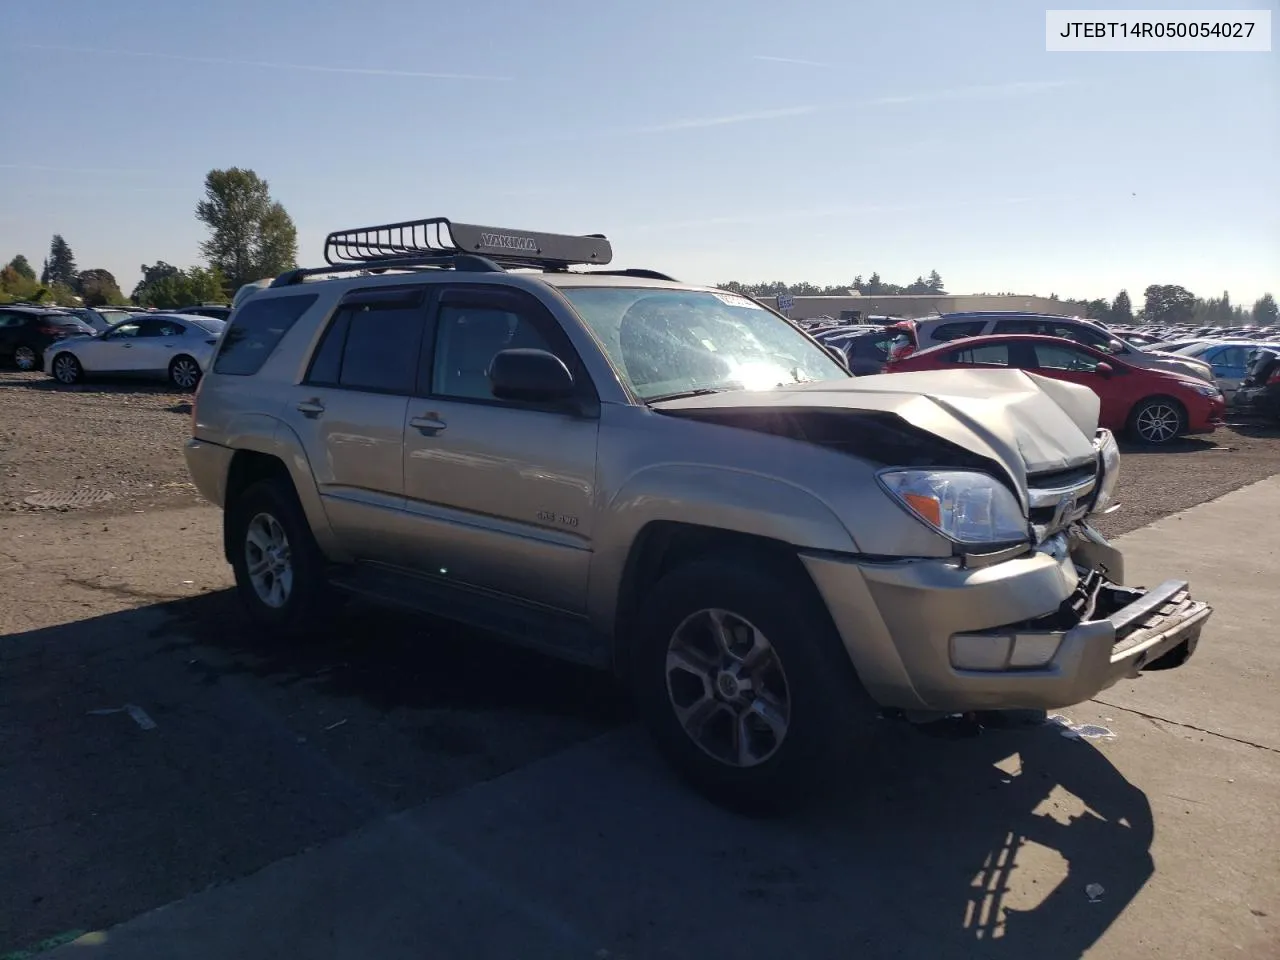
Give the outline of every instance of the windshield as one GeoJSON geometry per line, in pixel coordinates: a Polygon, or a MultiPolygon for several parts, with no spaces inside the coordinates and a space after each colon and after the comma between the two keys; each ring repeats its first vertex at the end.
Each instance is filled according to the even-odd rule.
{"type": "Polygon", "coordinates": [[[850,374],[824,350],[791,325],[747,297],[732,293],[653,288],[567,287],[560,290],[603,344],[604,348],[638,397],[646,401],[694,392],[745,389],[768,389],[792,383],[849,378],[850,374]]]}

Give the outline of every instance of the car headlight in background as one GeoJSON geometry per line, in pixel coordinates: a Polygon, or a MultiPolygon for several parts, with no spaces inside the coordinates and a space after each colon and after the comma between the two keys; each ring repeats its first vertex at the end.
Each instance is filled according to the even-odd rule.
{"type": "Polygon", "coordinates": [[[1189,385],[1191,389],[1200,394],[1207,397],[1215,397],[1221,394],[1220,388],[1214,383],[1199,383],[1189,385]]]}
{"type": "Polygon", "coordinates": [[[1120,452],[1114,436],[1109,430],[1103,429],[1098,431],[1097,445],[1099,450],[1100,475],[1091,512],[1103,512],[1113,504],[1115,491],[1118,483],[1120,466],[1120,452]]]}
{"type": "Polygon", "coordinates": [[[1020,543],[1030,539],[1029,525],[1019,502],[1012,492],[992,476],[981,472],[942,470],[896,470],[879,473],[880,483],[889,494],[917,518],[950,540],[967,545],[987,545],[1020,543]]]}

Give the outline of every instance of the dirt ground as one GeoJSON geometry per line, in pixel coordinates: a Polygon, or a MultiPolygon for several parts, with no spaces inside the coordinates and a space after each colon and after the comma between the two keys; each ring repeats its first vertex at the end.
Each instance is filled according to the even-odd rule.
{"type": "MultiPolygon", "coordinates": [[[[43,375],[0,371],[0,511],[27,512],[51,509],[84,509],[78,506],[44,507],[27,502],[34,495],[38,502],[61,503],[77,496],[104,509],[126,510],[197,502],[180,450],[190,427],[191,395],[172,393],[168,388],[134,384],[92,384],[66,389],[43,375]]],[[[1280,471],[1280,428],[1245,424],[1220,429],[1210,436],[1190,438],[1158,451],[1126,446],[1119,495],[1123,508],[1097,522],[1103,532],[1113,537],[1280,471]]]]}

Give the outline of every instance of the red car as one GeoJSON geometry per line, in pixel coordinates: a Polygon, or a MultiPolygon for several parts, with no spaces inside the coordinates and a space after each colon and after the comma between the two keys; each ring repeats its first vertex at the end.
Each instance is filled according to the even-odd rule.
{"type": "Polygon", "coordinates": [[[1021,369],[1029,373],[1089,386],[1100,397],[1100,425],[1115,432],[1126,431],[1135,439],[1148,444],[1164,444],[1182,435],[1213,432],[1222,422],[1226,401],[1215,384],[1187,375],[1133,366],[1116,357],[1066,339],[1031,335],[980,336],[954,341],[888,362],[886,373],[948,369],[1021,369]]]}

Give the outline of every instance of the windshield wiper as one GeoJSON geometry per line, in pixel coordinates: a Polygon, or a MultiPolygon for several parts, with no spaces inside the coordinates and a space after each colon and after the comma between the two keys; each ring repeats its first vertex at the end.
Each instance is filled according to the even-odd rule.
{"type": "Polygon", "coordinates": [[[728,388],[697,388],[689,390],[659,395],[653,397],[645,398],[645,403],[653,403],[709,395],[725,392],[728,388]]]}

